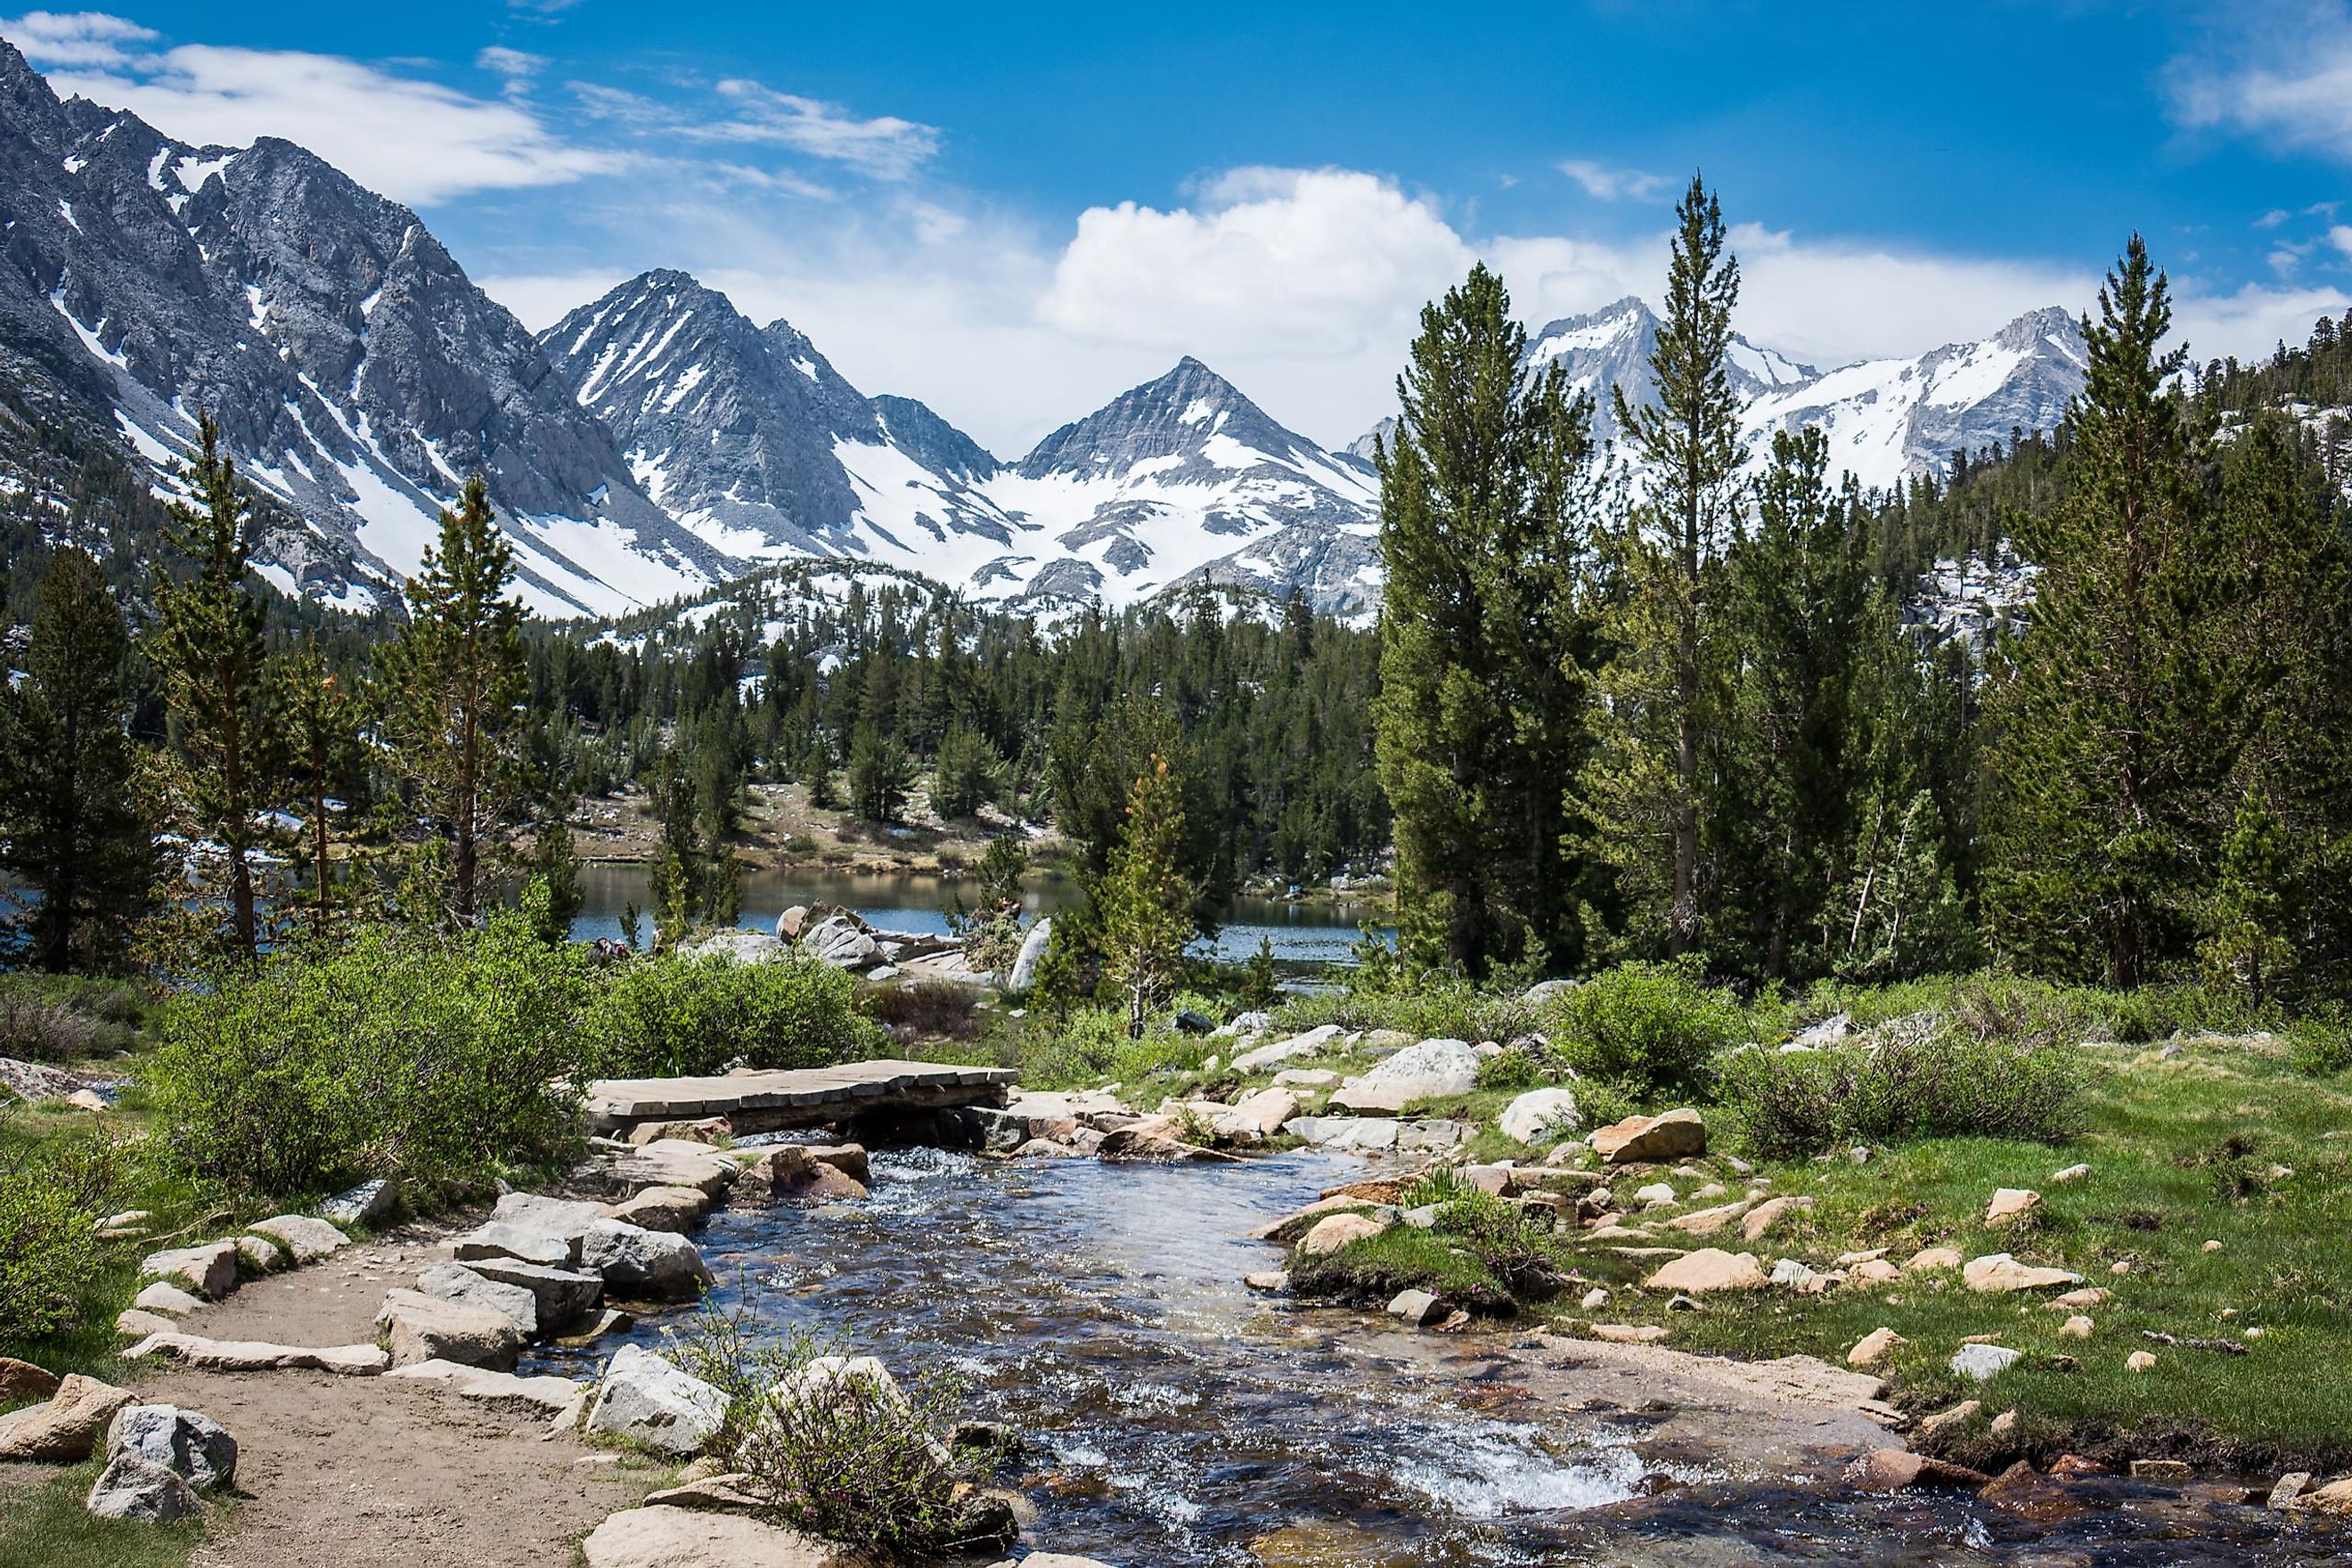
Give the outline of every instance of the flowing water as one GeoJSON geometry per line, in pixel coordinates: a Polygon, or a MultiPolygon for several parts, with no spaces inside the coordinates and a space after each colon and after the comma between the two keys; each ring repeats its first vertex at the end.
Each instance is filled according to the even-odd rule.
{"type": "MultiPolygon", "coordinates": [[[[743,871],[741,928],[772,932],[778,916],[789,907],[826,901],[852,910],[876,926],[899,931],[946,933],[945,908],[971,897],[971,885],[926,874],[879,874],[796,868],[743,871]]],[[[1196,949],[1230,963],[1247,959],[1265,939],[1278,962],[1294,968],[1348,963],[1364,921],[1387,918],[1376,904],[1346,902],[1296,902],[1265,897],[1244,897],[1226,911],[1216,940],[1196,949]]],[[[642,864],[605,863],[589,864],[582,871],[583,907],[572,928],[575,940],[621,937],[624,910],[632,903],[642,910],[651,908],[650,869],[642,864]]],[[[1024,900],[1031,914],[1053,914],[1079,896],[1068,883],[1054,882],[1030,888],[1024,900]]]]}
{"type": "MultiPolygon", "coordinates": [[[[1240,1276],[1279,1260],[1245,1233],[1365,1168],[1332,1156],[1298,1152],[1223,1168],[1108,1165],[1089,1161],[1001,1163],[937,1150],[877,1152],[871,1200],[860,1205],[720,1213],[698,1238],[720,1281],[715,1299],[775,1323],[833,1331],[902,1372],[944,1360],[967,1385],[969,1414],[1012,1423],[1032,1447],[1001,1472],[1038,1510],[1025,1542],[1132,1568],[1435,1568],[1544,1563],[1629,1565],[1802,1563],[2090,1565],[2352,1563],[2352,1538],[2293,1533],[2263,1510],[2115,1482],[2088,1519],[2033,1526],[1968,1499],[1848,1496],[1802,1459],[1813,1424],[1661,1408],[1650,1383],[1621,1373],[1583,1373],[1589,1400],[1516,1352],[1511,1333],[1416,1334],[1360,1313],[1292,1310],[1243,1289],[1240,1276]]],[[[647,1321],[631,1337],[657,1345],[664,1324],[647,1321]]],[[[593,1358],[550,1361],[575,1374],[593,1358]]]]}

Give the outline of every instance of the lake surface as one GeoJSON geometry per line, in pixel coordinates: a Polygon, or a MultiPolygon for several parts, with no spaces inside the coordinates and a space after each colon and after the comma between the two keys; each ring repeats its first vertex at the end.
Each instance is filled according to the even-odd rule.
{"type": "MultiPolygon", "coordinates": [[[[1238,1283],[1280,1257],[1245,1234],[1367,1167],[1308,1152],[1223,1167],[1155,1167],[1081,1160],[1007,1163],[922,1148],[876,1153],[871,1200],[804,1211],[786,1207],[720,1213],[697,1237],[719,1282],[712,1300],[784,1330],[806,1325],[879,1355],[901,1376],[944,1364],[962,1383],[967,1414],[1013,1424],[1031,1449],[996,1473],[1038,1510],[1024,1542],[1133,1568],[1517,1568],[1564,1563],[1622,1568],[1845,1563],[2070,1568],[2352,1563],[2352,1533],[2286,1525],[2279,1515],[2113,1482],[2090,1517],[2044,1528],[1959,1494],[1867,1498],[1746,1465],[1723,1416],[1657,1415],[1642,1381],[1612,1387],[1607,1408],[1581,1408],[1501,1353],[1512,1335],[1413,1333],[1368,1313],[1291,1310],[1238,1283]]],[[[586,1377],[614,1347],[534,1352],[536,1365],[586,1377]]],[[[626,1336],[658,1350],[666,1322],[656,1316],[626,1336]]]]}
{"type": "MultiPolygon", "coordinates": [[[[944,910],[960,898],[968,902],[974,897],[973,884],[929,875],[865,874],[820,869],[745,870],[742,874],[743,903],[740,927],[772,932],[777,917],[787,908],[824,901],[854,910],[871,923],[888,929],[944,934],[949,929],[944,910]]],[[[1275,957],[1287,965],[1309,966],[1349,963],[1363,921],[1386,919],[1384,909],[1370,903],[1297,904],[1264,897],[1236,900],[1213,945],[1196,949],[1235,963],[1255,953],[1262,938],[1270,942],[1275,957]]],[[[624,910],[633,901],[642,911],[650,906],[650,868],[641,864],[597,863],[583,867],[581,877],[584,902],[572,928],[575,939],[620,938],[624,910]]],[[[1024,893],[1024,903],[1032,914],[1052,914],[1078,899],[1076,888],[1065,881],[1034,886],[1024,893]]]]}

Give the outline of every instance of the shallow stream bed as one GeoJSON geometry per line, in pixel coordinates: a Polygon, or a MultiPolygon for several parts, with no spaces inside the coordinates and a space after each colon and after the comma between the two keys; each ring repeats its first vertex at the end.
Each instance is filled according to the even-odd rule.
{"type": "MultiPolygon", "coordinates": [[[[816,1325],[880,1356],[900,1373],[943,1357],[969,1388],[969,1414],[1013,1425],[1033,1449],[999,1474],[1036,1507],[1027,1542],[1133,1568],[1453,1568],[1475,1564],[1717,1565],[1780,1563],[2095,1565],[2352,1563],[2352,1535],[2291,1528],[2257,1508],[2119,1481],[2089,1495],[2101,1506],[2069,1523],[2031,1525],[1965,1497],[1857,1498],[1835,1483],[1835,1465],[1872,1436],[1858,1416],[1727,1406],[1675,1380],[1538,1351],[1524,1333],[1413,1333],[1365,1313],[1293,1310],[1244,1290],[1240,1277],[1280,1258],[1246,1233],[1365,1170],[1351,1159],[1299,1152],[1224,1168],[1106,1165],[1089,1161],[1003,1163],[919,1149],[876,1154],[871,1201],[850,1206],[721,1213],[698,1238],[719,1279],[719,1304],[747,1304],[779,1326],[816,1325]]],[[[665,1324],[649,1320],[634,1336],[657,1345],[665,1324]]]]}

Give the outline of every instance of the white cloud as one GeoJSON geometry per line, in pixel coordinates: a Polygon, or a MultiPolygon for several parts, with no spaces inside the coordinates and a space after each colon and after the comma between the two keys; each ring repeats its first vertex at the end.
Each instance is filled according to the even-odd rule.
{"type": "Polygon", "coordinates": [[[1595,199],[1609,201],[1624,199],[1653,201],[1664,198],[1672,190],[1672,182],[1661,175],[1633,170],[1612,168],[1591,160],[1567,159],[1558,164],[1559,169],[1595,199]]]}
{"type": "Polygon", "coordinates": [[[404,203],[429,204],[471,192],[560,184],[621,168],[625,161],[614,153],[568,145],[522,104],[487,100],[350,59],[300,52],[188,45],[100,63],[97,68],[53,70],[49,81],[60,94],[80,94],[103,104],[132,110],[167,134],[200,145],[244,145],[265,134],[292,141],[320,155],[362,184],[404,203]]]}
{"type": "Polygon", "coordinates": [[[154,31],[123,18],[95,12],[56,13],[36,10],[13,20],[0,19],[0,36],[15,43],[31,62],[39,67],[101,66],[118,64],[128,58],[126,47],[152,42],[159,37],[154,31]]]}
{"type": "Polygon", "coordinates": [[[2307,341],[2314,323],[2322,314],[2342,317],[2351,299],[2336,288],[2266,288],[2251,282],[2228,294],[2204,294],[2189,283],[2176,289],[2173,342],[2185,342],[2200,363],[2233,355],[2242,360],[2267,358],[2280,342],[2299,345],[2307,341]]]}
{"type": "Polygon", "coordinates": [[[937,153],[939,134],[935,128],[892,116],[860,119],[837,105],[771,89],[757,81],[739,79],[719,81],[718,90],[737,110],[731,117],[687,128],[690,134],[712,140],[771,143],[841,163],[885,181],[906,179],[937,153]]]}
{"type": "Polygon", "coordinates": [[[501,46],[490,46],[482,49],[476,58],[477,67],[505,78],[510,91],[517,90],[531,82],[549,62],[545,57],[501,46]]]}
{"type": "Polygon", "coordinates": [[[2164,74],[2172,117],[2183,126],[2251,135],[2282,146],[2308,151],[2342,162],[2352,162],[2352,20],[2342,5],[2323,2],[2297,5],[2257,5],[2226,9],[2203,48],[2171,61],[2164,74]]]}

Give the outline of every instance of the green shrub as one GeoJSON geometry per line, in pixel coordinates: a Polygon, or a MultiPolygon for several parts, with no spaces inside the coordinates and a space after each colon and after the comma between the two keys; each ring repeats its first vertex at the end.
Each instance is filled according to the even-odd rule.
{"type": "Polygon", "coordinates": [[[480,1177],[510,1162],[551,1158],[577,1139],[578,1087],[589,1076],[580,1022],[593,984],[580,950],[541,942],[528,910],[495,912],[481,931],[450,939],[374,928],[340,950],[280,952],[248,973],[233,973],[169,1004],[149,1077],[171,1154],[191,1174],[246,1194],[276,1198],[321,1193],[359,1178],[394,1174],[425,1183],[480,1177]]]}
{"type": "Polygon", "coordinates": [[[2285,1033],[2293,1047],[2298,1069],[2314,1076],[2325,1076],[2352,1069],[2352,1009],[2342,1004],[2333,1004],[2290,1023],[2285,1033]]]}
{"type": "Polygon", "coordinates": [[[1523,1302],[1554,1296],[1574,1272],[1573,1250],[1551,1228],[1547,1210],[1534,1215],[1463,1181],[1451,1170],[1439,1166],[1413,1179],[1400,1195],[1402,1207],[1437,1206],[1433,1223],[1428,1230],[1401,1225],[1323,1256],[1295,1255],[1290,1264],[1293,1288],[1303,1295],[1382,1303],[1404,1289],[1424,1289],[1472,1311],[1493,1315],[1508,1314],[1523,1302]]]}
{"type": "Polygon", "coordinates": [[[146,1007],[145,998],[135,987],[122,983],[74,977],[20,974],[0,976],[0,1058],[62,1064],[112,1055],[134,1045],[146,1007]]]}
{"type": "Polygon", "coordinates": [[[847,973],[810,957],[794,955],[772,963],[743,964],[721,954],[692,959],[663,954],[634,961],[613,970],[586,1022],[593,1057],[601,1076],[687,1076],[716,1073],[739,1058],[750,1066],[780,1068],[813,1068],[886,1054],[889,1040],[880,1026],[858,1012],[858,984],[847,973]]]}
{"type": "Polygon", "coordinates": [[[1545,1080],[1541,1065],[1531,1051],[1522,1046],[1509,1046],[1496,1054],[1482,1059],[1477,1069],[1476,1083],[1481,1089],[1526,1089],[1534,1088],[1545,1080]]]}
{"type": "Polygon", "coordinates": [[[1856,1142],[1895,1142],[1919,1139],[1974,1136],[2056,1143],[2076,1135],[2084,1122],[2084,1075],[2080,1052],[2070,1044],[1980,1037],[1952,1027],[1895,1026],[1878,1031],[1869,1046],[1785,1054],[1752,1049],[1733,1057],[1724,1075],[1724,1099],[1738,1111],[1751,1148],[1768,1159],[1822,1153],[1856,1142]]]}
{"type": "Polygon", "coordinates": [[[1526,1032],[1534,1024],[1536,1009],[1515,993],[1504,994],[1481,990],[1465,981],[1441,976],[1401,977],[1391,985],[1357,975],[1349,989],[1304,994],[1287,999],[1275,1016],[1277,1030],[1298,1031],[1334,1022],[1350,1029],[1391,1029],[1423,1038],[1455,1038],[1472,1042],[1504,1040],[1526,1032]]]}
{"type": "Polygon", "coordinates": [[[774,1339],[743,1309],[729,1312],[707,1307],[673,1342],[681,1365],[730,1396],[729,1413],[712,1450],[730,1454],[733,1468],[752,1478],[749,1490],[769,1500],[768,1516],[802,1531],[887,1555],[942,1553],[1008,1543],[982,1524],[978,1510],[957,1490],[963,1468],[943,1444],[961,1390],[952,1377],[935,1366],[902,1384],[862,1369],[840,1342],[804,1328],[774,1339]]]}
{"type": "Polygon", "coordinates": [[[1076,1007],[1055,1025],[1039,1020],[1023,1041],[1018,1059],[1023,1085],[1031,1088],[1076,1088],[1113,1081],[1133,1086],[1161,1071],[1190,1073],[1229,1043],[1159,1029],[1138,1038],[1129,1038],[1122,1013],[1097,1007],[1076,1007]]]}
{"type": "Polygon", "coordinates": [[[0,1344],[11,1344],[55,1330],[78,1316],[80,1288],[89,1280],[96,1258],[95,1226],[122,1185],[121,1160],[117,1147],[94,1139],[79,1139],[55,1143],[20,1142],[0,1124],[0,1344]]]}
{"type": "Polygon", "coordinates": [[[1553,999],[1547,1009],[1548,1034],[1554,1049],[1582,1076],[1618,1081],[1634,1092],[1701,1093],[1712,1081],[1717,1057],[1745,1037],[1747,1026],[1738,1004],[1726,993],[1706,987],[1685,965],[1634,963],[1620,965],[1553,999]]]}

